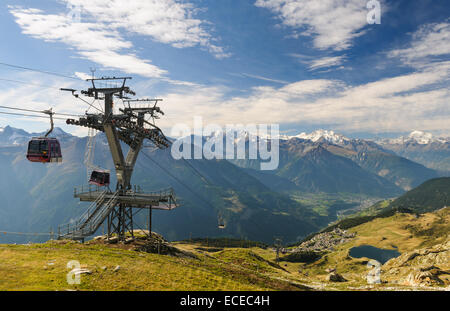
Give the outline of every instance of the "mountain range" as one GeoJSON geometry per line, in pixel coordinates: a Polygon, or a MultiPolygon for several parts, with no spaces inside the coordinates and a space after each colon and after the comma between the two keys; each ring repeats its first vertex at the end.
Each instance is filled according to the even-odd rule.
{"type": "MultiPolygon", "coordinates": [[[[409,190],[419,185],[425,180],[447,174],[444,169],[440,172],[403,157],[373,141],[358,139],[351,139],[342,135],[336,134],[332,131],[319,130],[309,134],[304,133],[291,137],[280,137],[280,164],[278,169],[271,173],[294,182],[303,191],[345,192],[364,193],[375,195],[384,194],[385,196],[396,195],[400,192],[409,190]],[[349,183],[346,176],[353,180],[349,183]],[[332,186],[332,183],[340,185],[337,187],[332,186]],[[308,165],[302,165],[306,161],[308,165]]],[[[232,162],[241,167],[258,169],[258,161],[250,160],[236,160],[232,162]]],[[[449,154],[446,160],[450,159],[449,154]]],[[[280,182],[277,178],[275,182],[280,182]]]]}
{"type": "MultiPolygon", "coordinates": [[[[280,140],[280,163],[278,169],[271,171],[259,171],[258,164],[262,160],[173,160],[169,150],[156,150],[147,148],[143,150],[153,161],[145,157],[139,156],[132,182],[148,191],[159,190],[170,186],[174,188],[182,206],[171,212],[154,212],[154,230],[161,233],[170,240],[192,237],[223,236],[241,237],[272,243],[275,236],[281,236],[286,241],[296,241],[334,221],[338,209],[354,207],[359,204],[354,201],[347,201],[341,198],[369,198],[378,199],[395,197],[431,178],[439,176],[439,172],[407,159],[373,141],[346,138],[340,135],[319,135],[315,133],[314,138],[296,137],[280,140]],[[218,217],[225,219],[226,229],[218,229],[218,217]],[[333,194],[334,200],[328,200],[333,194]],[[323,208],[328,209],[324,214],[323,208]],[[321,201],[314,199],[320,197],[321,201]]],[[[7,126],[0,130],[0,167],[2,171],[0,178],[0,196],[2,200],[0,208],[0,230],[18,232],[45,232],[80,215],[87,206],[73,198],[73,187],[87,183],[86,169],[83,164],[87,138],[75,137],[56,127],[52,135],[60,140],[63,153],[63,164],[42,165],[28,162],[25,158],[26,144],[31,137],[42,135],[7,126]]],[[[104,134],[98,134],[97,139],[94,164],[113,171],[113,165],[104,134]]],[[[6,236],[0,238],[4,242],[23,242],[30,238],[6,236]]],[[[137,217],[137,222],[144,228],[146,217],[143,213],[137,217]]],[[[248,143],[251,136],[246,134],[243,138],[248,143]]]]}
{"type": "Polygon", "coordinates": [[[394,139],[382,139],[376,141],[379,145],[388,150],[392,151],[401,156],[436,170],[446,172],[450,171],[450,137],[435,137],[431,134],[420,131],[413,131],[408,136],[404,136],[394,139]]]}

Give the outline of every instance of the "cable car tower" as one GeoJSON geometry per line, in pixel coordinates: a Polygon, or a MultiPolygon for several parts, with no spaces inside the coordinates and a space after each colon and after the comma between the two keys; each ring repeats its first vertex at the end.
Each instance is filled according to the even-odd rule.
{"type": "MultiPolygon", "coordinates": [[[[133,209],[148,209],[151,217],[152,209],[171,210],[178,207],[173,189],[168,189],[156,192],[143,192],[140,187],[131,186],[131,179],[135,164],[145,139],[149,140],[158,148],[162,149],[168,147],[170,143],[161,130],[154,124],[154,119],[164,114],[157,105],[161,99],[131,100],[124,94],[137,95],[125,84],[130,77],[97,78],[87,79],[93,85],[85,91],[80,91],[83,95],[104,101],[104,108],[101,113],[93,114],[86,114],[78,119],[67,119],[66,124],[82,126],[105,133],[113,161],[117,180],[116,188],[114,192],[108,188],[96,187],[89,185],[74,190],[74,196],[82,201],[92,202],[87,211],[74,222],[59,226],[58,231],[58,237],[81,240],[95,233],[102,223],[107,220],[108,238],[113,234],[117,234],[119,241],[125,241],[127,230],[133,237],[133,209]],[[113,114],[113,101],[115,97],[124,101],[124,109],[119,109],[119,114],[113,114]],[[130,148],[126,156],[124,156],[120,141],[126,143],[130,148]],[[142,104],[138,107],[130,106],[133,102],[142,104]],[[149,115],[153,122],[148,121],[144,118],[149,115]],[[126,101],[129,107],[125,106],[126,101]]],[[[75,98],[79,96],[74,89],[61,89],[65,91],[71,91],[75,98]]],[[[149,223],[149,232],[151,229],[151,223],[149,223]]]]}

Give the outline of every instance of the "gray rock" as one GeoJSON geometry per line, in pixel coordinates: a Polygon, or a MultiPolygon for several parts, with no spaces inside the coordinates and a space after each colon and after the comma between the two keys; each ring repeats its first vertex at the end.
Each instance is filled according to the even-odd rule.
{"type": "Polygon", "coordinates": [[[327,277],[327,281],[332,282],[346,282],[347,280],[342,276],[336,272],[331,272],[327,277]]]}
{"type": "Polygon", "coordinates": [[[75,275],[86,274],[91,274],[92,272],[90,270],[82,268],[78,268],[80,269],[74,269],[73,272],[75,275]]]}

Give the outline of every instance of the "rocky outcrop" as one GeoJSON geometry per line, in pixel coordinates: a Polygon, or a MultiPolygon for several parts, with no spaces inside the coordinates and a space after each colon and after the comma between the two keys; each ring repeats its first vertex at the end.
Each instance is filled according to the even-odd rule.
{"type": "Polygon", "coordinates": [[[434,265],[450,265],[450,239],[443,243],[435,245],[429,248],[424,248],[420,249],[410,252],[405,252],[400,256],[396,258],[390,260],[384,265],[389,266],[405,267],[410,266],[420,266],[422,267],[434,265]]]}
{"type": "Polygon", "coordinates": [[[419,268],[420,269],[415,269],[416,271],[409,274],[407,278],[405,283],[408,285],[415,286],[439,286],[444,285],[444,283],[438,276],[442,274],[443,274],[447,273],[438,268],[436,269],[425,271],[424,270],[419,268]]]}
{"type": "Polygon", "coordinates": [[[330,282],[345,282],[347,281],[343,276],[339,274],[335,271],[333,271],[327,275],[326,280],[330,282]]]}
{"type": "Polygon", "coordinates": [[[396,258],[390,260],[383,265],[384,275],[392,281],[390,282],[411,286],[444,286],[450,284],[449,279],[446,275],[450,275],[450,239],[445,242],[431,247],[419,249],[411,252],[407,252],[396,258]]]}

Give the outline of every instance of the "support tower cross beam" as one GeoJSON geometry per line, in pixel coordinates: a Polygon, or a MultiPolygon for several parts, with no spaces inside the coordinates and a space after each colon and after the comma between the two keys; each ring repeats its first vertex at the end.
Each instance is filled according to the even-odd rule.
{"type": "MultiPolygon", "coordinates": [[[[103,113],[93,114],[87,114],[77,120],[73,119],[67,119],[67,124],[84,126],[104,132],[106,136],[116,172],[117,183],[115,192],[98,188],[93,189],[89,186],[80,190],[75,189],[74,196],[82,201],[92,202],[91,207],[74,223],[63,225],[59,228],[59,238],[69,238],[83,240],[94,233],[103,222],[107,221],[108,235],[116,234],[120,242],[125,240],[127,230],[134,238],[133,227],[133,209],[149,209],[151,215],[152,209],[170,210],[177,207],[175,195],[172,189],[157,192],[145,193],[140,188],[132,187],[131,179],[135,165],[145,139],[149,140],[156,146],[160,148],[167,148],[170,143],[161,130],[153,123],[159,114],[164,115],[157,105],[159,100],[128,100],[128,106],[123,109],[119,109],[120,113],[114,115],[114,97],[121,99],[128,99],[124,94],[137,95],[125,83],[131,77],[114,78],[96,78],[88,79],[92,85],[87,91],[80,91],[83,95],[104,101],[103,113]],[[120,142],[121,140],[131,147],[125,157],[120,142]],[[132,107],[130,102],[140,102],[140,107],[132,107]],[[149,114],[153,122],[144,119],[149,114]],[[153,103],[147,106],[141,104],[146,102],[153,103]]],[[[75,97],[79,96],[74,90],[70,90],[75,97]]],[[[152,226],[149,222],[149,232],[152,226]]]]}

